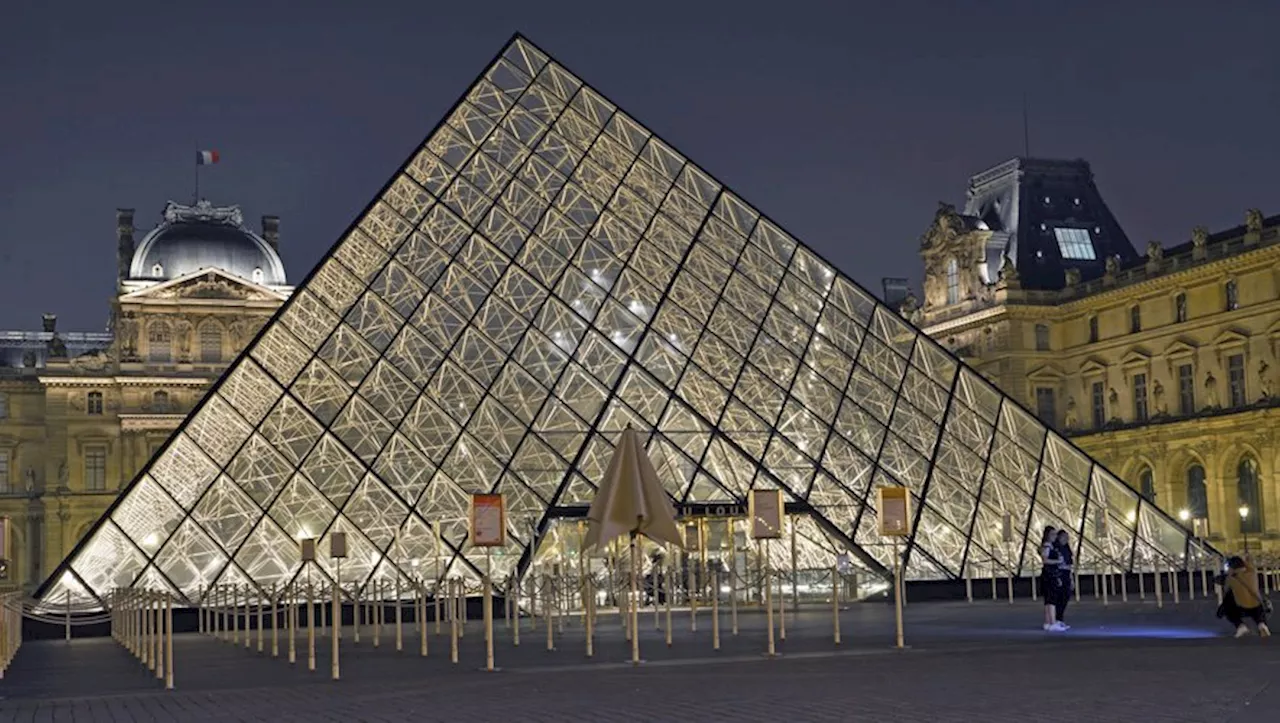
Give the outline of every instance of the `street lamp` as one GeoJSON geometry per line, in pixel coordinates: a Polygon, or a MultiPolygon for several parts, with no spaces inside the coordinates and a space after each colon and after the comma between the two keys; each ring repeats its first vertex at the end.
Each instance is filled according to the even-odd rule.
{"type": "Polygon", "coordinates": [[[1241,521],[1241,529],[1244,539],[1244,551],[1247,556],[1248,553],[1248,540],[1246,523],[1250,510],[1248,505],[1241,505],[1238,510],[1241,521]]]}
{"type": "Polygon", "coordinates": [[[1185,523],[1189,521],[1191,516],[1189,509],[1184,508],[1179,511],[1178,516],[1181,521],[1185,523]]]}

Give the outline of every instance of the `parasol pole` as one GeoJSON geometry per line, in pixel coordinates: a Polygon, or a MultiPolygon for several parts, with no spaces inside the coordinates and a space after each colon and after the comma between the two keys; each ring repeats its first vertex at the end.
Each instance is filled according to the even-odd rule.
{"type": "Polygon", "coordinates": [[[637,529],[632,530],[630,534],[630,550],[631,558],[630,581],[630,596],[627,614],[630,621],[632,664],[638,666],[640,662],[637,607],[635,603],[637,590],[637,537],[640,518],[637,518],[637,529]]]}

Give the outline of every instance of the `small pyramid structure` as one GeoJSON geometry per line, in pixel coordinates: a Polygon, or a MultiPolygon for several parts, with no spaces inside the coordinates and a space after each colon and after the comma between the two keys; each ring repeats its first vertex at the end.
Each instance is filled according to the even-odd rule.
{"type": "Polygon", "coordinates": [[[318,538],[317,577],[330,575],[329,535],[346,532],[345,584],[479,575],[485,554],[467,543],[470,493],[502,492],[506,499],[509,545],[493,554],[494,579],[527,569],[537,544],[561,516],[584,513],[621,432],[629,426],[646,431],[647,449],[675,503],[742,504],[751,489],[780,488],[798,520],[798,550],[779,555],[778,565],[829,570],[838,549],[868,573],[887,575],[893,548],[876,533],[876,488],[905,485],[914,499],[914,534],[907,542],[908,578],[959,578],[966,570],[1023,573],[1037,569],[1039,532],[1047,524],[1073,531],[1082,571],[1182,568],[1191,550],[1189,532],[787,232],[526,39],[516,35],[484,71],[37,594],[47,601],[101,604],[112,588],[146,586],[194,604],[210,585],[235,583],[266,591],[300,575],[299,538],[318,538]]]}

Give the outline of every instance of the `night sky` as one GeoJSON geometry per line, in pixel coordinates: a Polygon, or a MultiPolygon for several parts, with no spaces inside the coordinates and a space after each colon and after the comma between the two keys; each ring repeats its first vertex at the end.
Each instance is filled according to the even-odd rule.
{"type": "Polygon", "coordinates": [[[940,199],[961,204],[968,176],[1023,152],[1022,98],[1029,100],[1031,155],[1091,160],[1101,192],[1141,253],[1148,239],[1181,243],[1197,223],[1218,229],[1242,223],[1246,207],[1280,213],[1280,61],[1275,51],[1280,4],[1177,2],[775,2],[439,2],[376,0],[333,2],[263,1],[70,3],[6,0],[0,18],[0,329],[37,329],[41,311],[58,313],[61,329],[104,329],[115,276],[115,208],[135,207],[139,228],[154,226],[166,199],[190,201],[196,147],[220,150],[223,162],[202,173],[202,194],[215,203],[238,203],[255,230],[262,213],[282,216],[282,254],[291,282],[304,276],[515,30],[521,31],[643,123],[874,291],[882,276],[921,276],[916,247],[940,199]]]}

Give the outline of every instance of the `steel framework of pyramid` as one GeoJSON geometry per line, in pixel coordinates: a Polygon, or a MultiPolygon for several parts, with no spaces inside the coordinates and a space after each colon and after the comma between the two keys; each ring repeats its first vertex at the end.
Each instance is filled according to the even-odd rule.
{"type": "Polygon", "coordinates": [[[906,485],[916,501],[916,531],[908,546],[908,578],[955,578],[969,568],[1022,572],[1036,567],[1039,529],[1050,524],[1075,531],[1081,568],[1100,571],[1179,565],[1203,548],[1179,525],[713,178],[522,37],[514,37],[43,587],[43,600],[98,605],[112,587],[142,586],[171,591],[185,604],[213,583],[277,585],[299,574],[298,537],[319,537],[318,575],[327,575],[329,531],[348,533],[343,580],[477,574],[483,554],[466,545],[469,492],[501,491],[507,497],[510,545],[493,558],[495,578],[528,568],[536,545],[566,510],[586,510],[618,436],[628,425],[648,431],[647,448],[675,502],[741,503],[751,488],[782,488],[797,517],[799,566],[829,570],[837,551],[848,551],[866,571],[885,574],[891,549],[876,535],[874,497],[880,485],[906,485]]]}

